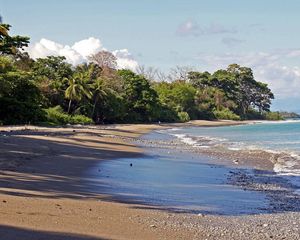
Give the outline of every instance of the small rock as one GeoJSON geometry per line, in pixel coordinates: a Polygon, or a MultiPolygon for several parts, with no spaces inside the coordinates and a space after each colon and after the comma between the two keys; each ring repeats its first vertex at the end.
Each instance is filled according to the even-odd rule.
{"type": "Polygon", "coordinates": [[[156,225],[152,225],[154,224],[150,225],[151,228],[156,228],[156,225]]]}
{"type": "Polygon", "coordinates": [[[268,224],[263,224],[263,227],[268,227],[268,224]]]}
{"type": "Polygon", "coordinates": [[[5,200],[1,201],[4,203],[7,203],[7,201],[5,200]]]}
{"type": "Polygon", "coordinates": [[[134,166],[132,165],[134,164],[130,163],[130,167],[134,166]]]}
{"type": "Polygon", "coordinates": [[[200,217],[204,217],[205,215],[201,213],[199,213],[198,216],[200,217]]]}

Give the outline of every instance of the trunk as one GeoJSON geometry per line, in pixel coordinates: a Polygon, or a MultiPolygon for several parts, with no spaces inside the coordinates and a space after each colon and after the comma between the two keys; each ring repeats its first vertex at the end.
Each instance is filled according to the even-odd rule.
{"type": "Polygon", "coordinates": [[[68,107],[68,114],[69,114],[72,102],[72,100],[70,99],[68,107]]]}
{"type": "Polygon", "coordinates": [[[96,105],[96,101],[95,101],[93,106],[92,117],[93,118],[95,111],[96,105]]]}

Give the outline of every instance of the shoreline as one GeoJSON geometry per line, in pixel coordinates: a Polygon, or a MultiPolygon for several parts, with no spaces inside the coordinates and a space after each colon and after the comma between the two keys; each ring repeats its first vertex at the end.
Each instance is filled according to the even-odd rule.
{"type": "MultiPolygon", "coordinates": [[[[138,137],[152,130],[179,126],[178,124],[146,125],[127,125],[107,125],[99,127],[83,127],[51,128],[30,126],[12,127],[0,127],[0,150],[2,154],[0,158],[0,234],[7,239],[21,239],[24,234],[32,239],[57,237],[56,239],[108,239],[229,239],[244,239],[251,236],[251,239],[266,239],[266,236],[287,237],[284,239],[295,239],[299,236],[298,231],[289,231],[283,227],[291,225],[295,228],[300,228],[299,224],[292,224],[299,216],[299,212],[284,212],[276,214],[272,214],[230,217],[209,215],[199,216],[192,214],[176,214],[154,209],[150,209],[142,205],[117,203],[103,195],[95,196],[83,191],[84,187],[81,178],[83,169],[92,166],[97,162],[126,156],[131,157],[141,156],[143,150],[136,146],[134,142],[138,137]],[[7,166],[7,159],[11,160],[7,166]]],[[[217,126],[218,122],[206,123],[201,121],[193,124],[206,124],[210,126],[217,126]]],[[[231,123],[221,121],[221,125],[231,123]]]]}

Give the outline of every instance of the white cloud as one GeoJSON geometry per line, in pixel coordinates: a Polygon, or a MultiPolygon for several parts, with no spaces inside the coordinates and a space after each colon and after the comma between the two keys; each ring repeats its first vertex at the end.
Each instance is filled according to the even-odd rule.
{"type": "Polygon", "coordinates": [[[118,68],[122,69],[123,68],[127,68],[133,70],[135,70],[138,66],[138,65],[137,61],[134,60],[132,56],[127,49],[120,49],[122,50],[117,50],[113,51],[113,53],[117,58],[117,62],[118,68]]]}
{"type": "Polygon", "coordinates": [[[275,93],[275,97],[282,99],[293,97],[300,97],[300,91],[297,90],[300,89],[300,68],[291,64],[283,64],[282,62],[287,62],[293,58],[299,58],[299,48],[294,50],[276,51],[271,53],[261,52],[257,52],[242,54],[226,54],[218,55],[200,54],[197,58],[202,64],[210,68],[209,71],[214,71],[221,68],[226,68],[229,64],[236,63],[240,65],[249,67],[253,69],[254,75],[256,79],[263,82],[268,83],[271,90],[275,93]]]}
{"type": "MultiPolygon", "coordinates": [[[[98,52],[98,51],[105,50],[100,40],[96,38],[91,37],[86,39],[76,42],[71,46],[67,45],[63,45],[47,39],[43,38],[38,42],[28,47],[27,51],[31,57],[35,59],[40,58],[44,58],[51,55],[56,56],[65,56],[67,62],[73,64],[71,65],[76,65],[87,61],[89,56],[98,52]]],[[[127,68],[133,70],[139,65],[134,59],[127,49],[123,49],[121,50],[116,50],[112,52],[117,58],[117,62],[118,68],[127,68]]]]}
{"type": "Polygon", "coordinates": [[[103,48],[101,43],[100,40],[92,37],[85,39],[75,43],[72,47],[72,49],[74,49],[76,51],[86,59],[89,56],[96,53],[101,50],[103,48]]]}

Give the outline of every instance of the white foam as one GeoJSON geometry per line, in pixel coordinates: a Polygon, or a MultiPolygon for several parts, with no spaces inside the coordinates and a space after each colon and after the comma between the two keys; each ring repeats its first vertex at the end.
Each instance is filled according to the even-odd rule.
{"type": "Polygon", "coordinates": [[[192,139],[193,138],[189,137],[185,134],[172,134],[172,135],[177,137],[178,138],[184,143],[189,145],[193,145],[197,144],[197,141],[192,139]]]}
{"type": "MultiPolygon", "coordinates": [[[[275,150],[260,146],[258,142],[257,145],[249,145],[245,143],[241,142],[231,142],[224,138],[220,138],[205,136],[195,136],[182,133],[172,133],[168,133],[178,138],[182,143],[198,148],[208,148],[220,146],[226,147],[229,151],[239,151],[243,150],[254,151],[260,151],[267,152],[271,154],[275,157],[276,161],[273,169],[275,173],[286,178],[290,180],[291,183],[297,187],[300,187],[300,153],[295,152],[280,150],[275,150]]],[[[300,122],[300,121],[296,120],[292,120],[290,121],[282,121],[282,123],[287,122],[300,122]]],[[[297,194],[299,194],[300,190],[297,189],[297,194]]],[[[179,130],[175,127],[173,131],[179,130]]],[[[277,121],[273,123],[278,123],[277,121]]]]}

